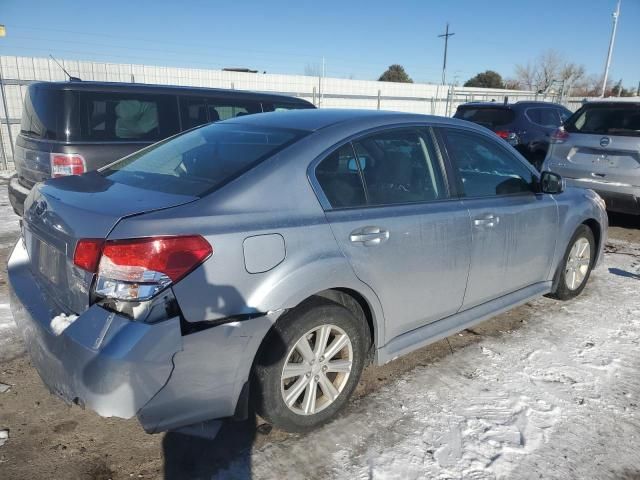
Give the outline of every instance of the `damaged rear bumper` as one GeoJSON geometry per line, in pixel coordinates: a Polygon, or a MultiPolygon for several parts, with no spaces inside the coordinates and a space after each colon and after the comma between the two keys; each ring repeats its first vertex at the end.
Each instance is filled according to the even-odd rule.
{"type": "Polygon", "coordinates": [[[248,379],[253,359],[262,339],[276,318],[263,316],[244,321],[225,324],[182,337],[179,317],[152,324],[136,322],[94,304],[61,331],[53,326],[51,321],[62,313],[39,287],[31,272],[28,255],[20,240],[11,255],[8,264],[12,314],[22,334],[33,364],[47,387],[67,402],[82,405],[105,417],[138,418],[145,430],[155,432],[178,428],[207,420],[232,416],[242,388],[248,379]]]}

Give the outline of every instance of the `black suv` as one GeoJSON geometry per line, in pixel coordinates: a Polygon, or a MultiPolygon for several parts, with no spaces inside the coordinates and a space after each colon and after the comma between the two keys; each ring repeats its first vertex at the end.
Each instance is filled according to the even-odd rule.
{"type": "Polygon", "coordinates": [[[501,104],[493,102],[473,103],[462,104],[458,107],[454,117],[476,123],[489,128],[514,147],[533,165],[540,170],[548,149],[550,136],[563,122],[571,116],[572,112],[561,105],[547,102],[523,101],[511,104],[501,104]]]}
{"type": "Polygon", "coordinates": [[[207,123],[243,115],[280,110],[315,108],[312,104],[302,99],[275,94],[218,89],[121,83],[72,81],[68,82],[36,82],[28,87],[24,100],[20,132],[16,140],[14,162],[17,173],[9,182],[9,197],[14,211],[21,216],[25,199],[34,184],[52,177],[81,174],[101,167],[151,144],[185,130],[207,123]]]}

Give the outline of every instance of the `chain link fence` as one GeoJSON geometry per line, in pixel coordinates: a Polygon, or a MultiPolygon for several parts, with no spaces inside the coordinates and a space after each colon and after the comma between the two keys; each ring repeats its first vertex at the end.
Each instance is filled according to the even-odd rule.
{"type": "MultiPolygon", "coordinates": [[[[460,104],[473,101],[513,102],[527,100],[559,101],[556,95],[545,96],[525,91],[460,87],[429,84],[410,84],[307,76],[241,72],[129,64],[119,64],[71,60],[58,60],[61,66],[49,58],[0,56],[0,93],[2,97],[0,104],[0,170],[13,170],[13,150],[20,126],[23,99],[28,85],[35,81],[64,81],[68,79],[63,68],[72,76],[88,81],[104,81],[220,88],[274,92],[306,99],[320,108],[349,108],[390,110],[415,113],[448,116],[453,115],[460,104]]],[[[574,111],[579,106],[579,102],[562,102],[574,111]]]]}

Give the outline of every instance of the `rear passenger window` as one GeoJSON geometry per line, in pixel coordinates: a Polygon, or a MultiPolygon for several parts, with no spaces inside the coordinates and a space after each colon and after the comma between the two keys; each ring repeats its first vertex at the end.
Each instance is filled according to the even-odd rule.
{"type": "Polygon", "coordinates": [[[324,193],[332,208],[344,208],[362,206],[366,204],[366,198],[360,170],[352,148],[351,144],[347,144],[335,151],[317,165],[315,173],[316,177],[324,193]]]}
{"type": "Polygon", "coordinates": [[[534,174],[520,160],[494,141],[488,139],[481,135],[466,131],[451,129],[444,129],[447,142],[447,148],[461,180],[465,196],[470,197],[483,197],[531,192],[533,191],[534,174]]]}
{"type": "Polygon", "coordinates": [[[212,122],[225,120],[236,117],[262,112],[261,104],[258,102],[244,102],[240,101],[236,102],[231,100],[221,101],[209,99],[208,103],[209,121],[212,122]]]}
{"type": "Polygon", "coordinates": [[[209,122],[208,117],[206,99],[195,97],[180,97],[180,109],[182,125],[182,129],[185,130],[201,125],[205,124],[209,122]]]}
{"type": "Polygon", "coordinates": [[[447,196],[439,161],[428,132],[411,129],[399,129],[370,136],[357,140],[354,144],[365,182],[370,205],[387,205],[438,200],[447,196]]]}
{"type": "Polygon", "coordinates": [[[83,140],[110,141],[119,140],[142,141],[157,141],[179,132],[176,96],[170,95],[156,95],[94,92],[80,92],[81,132],[83,140]]]}
{"type": "Polygon", "coordinates": [[[544,127],[553,128],[557,127],[561,124],[561,120],[556,109],[554,108],[531,108],[526,110],[526,114],[532,122],[539,125],[544,127]]]}

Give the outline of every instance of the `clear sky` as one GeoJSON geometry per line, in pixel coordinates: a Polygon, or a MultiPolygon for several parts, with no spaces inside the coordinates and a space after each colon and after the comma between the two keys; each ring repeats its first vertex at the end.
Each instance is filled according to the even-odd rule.
{"type": "MultiPolygon", "coordinates": [[[[547,48],[555,49],[572,61],[584,65],[588,73],[602,74],[611,28],[611,14],[615,7],[615,0],[592,0],[480,1],[464,0],[418,1],[278,0],[246,1],[84,0],[0,0],[0,23],[7,26],[7,36],[0,39],[0,54],[67,58],[126,63],[141,63],[204,68],[245,66],[273,73],[304,74],[306,68],[317,68],[325,56],[327,76],[374,80],[392,63],[402,64],[415,81],[439,82],[441,74],[443,40],[436,36],[443,33],[447,20],[455,33],[449,44],[448,79],[463,82],[479,71],[494,69],[507,78],[513,76],[515,65],[532,60],[547,48]]],[[[634,89],[640,80],[640,0],[623,0],[610,78],[634,89]]]]}

